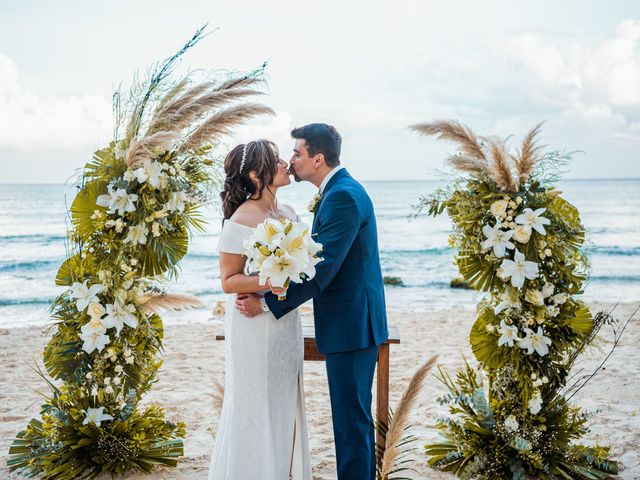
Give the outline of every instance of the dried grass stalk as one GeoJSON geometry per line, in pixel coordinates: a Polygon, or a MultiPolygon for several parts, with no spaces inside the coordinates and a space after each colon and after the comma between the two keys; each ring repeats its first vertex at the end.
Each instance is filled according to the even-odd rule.
{"type": "Polygon", "coordinates": [[[481,160],[486,160],[485,153],[478,138],[471,129],[454,120],[437,120],[432,122],[416,124],[409,128],[423,135],[435,135],[439,139],[456,143],[463,153],[469,157],[481,160]]]}
{"type": "Polygon", "coordinates": [[[535,165],[542,159],[541,152],[542,147],[537,145],[537,137],[541,130],[542,122],[541,122],[528,132],[523,141],[520,150],[515,158],[518,175],[518,179],[520,184],[526,183],[535,165]]]}
{"type": "Polygon", "coordinates": [[[135,168],[146,160],[150,160],[156,156],[158,152],[168,149],[178,138],[177,132],[161,131],[148,136],[133,140],[127,150],[125,161],[130,168],[135,168]]]}
{"type": "Polygon", "coordinates": [[[214,139],[231,133],[232,128],[244,124],[253,117],[260,115],[275,115],[272,109],[263,105],[259,104],[248,103],[231,107],[216,113],[203,122],[186,140],[179,150],[181,152],[191,149],[197,148],[214,139]]]}
{"type": "Polygon", "coordinates": [[[514,192],[518,190],[518,185],[513,173],[512,159],[508,152],[505,140],[498,137],[487,137],[490,152],[488,164],[488,173],[498,186],[502,190],[506,192],[514,192]]]}
{"type": "Polygon", "coordinates": [[[434,355],[415,372],[401,398],[387,432],[385,444],[386,446],[382,461],[381,478],[386,480],[389,474],[392,473],[398,455],[402,453],[401,446],[404,431],[407,427],[409,417],[417,401],[420,392],[425,382],[426,378],[435,365],[437,360],[438,356],[434,355]]]}
{"type": "Polygon", "coordinates": [[[149,314],[160,314],[162,310],[177,311],[200,307],[204,306],[204,304],[201,300],[194,296],[185,294],[166,294],[162,295],[159,295],[143,297],[142,301],[138,305],[140,309],[149,314]]]}

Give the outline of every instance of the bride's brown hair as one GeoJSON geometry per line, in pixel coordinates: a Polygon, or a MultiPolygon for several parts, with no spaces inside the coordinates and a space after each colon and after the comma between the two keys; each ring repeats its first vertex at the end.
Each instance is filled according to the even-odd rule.
{"type": "Polygon", "coordinates": [[[261,139],[245,144],[241,144],[232,149],[227,155],[224,161],[224,169],[226,176],[223,190],[220,194],[222,201],[224,219],[229,219],[241,204],[249,197],[257,193],[260,199],[264,189],[271,185],[276,174],[279,158],[276,145],[270,141],[261,139]],[[254,184],[249,175],[253,170],[258,180],[258,187],[254,184]],[[242,165],[243,151],[246,147],[245,160],[242,165]]]}

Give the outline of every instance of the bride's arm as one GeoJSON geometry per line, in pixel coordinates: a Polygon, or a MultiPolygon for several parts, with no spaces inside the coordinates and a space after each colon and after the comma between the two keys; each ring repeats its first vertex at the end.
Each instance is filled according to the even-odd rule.
{"type": "Polygon", "coordinates": [[[269,286],[259,285],[259,276],[250,276],[244,274],[245,257],[239,254],[225,253],[220,252],[220,262],[219,260],[222,286],[223,291],[228,294],[233,293],[252,293],[264,290],[269,286]]]}

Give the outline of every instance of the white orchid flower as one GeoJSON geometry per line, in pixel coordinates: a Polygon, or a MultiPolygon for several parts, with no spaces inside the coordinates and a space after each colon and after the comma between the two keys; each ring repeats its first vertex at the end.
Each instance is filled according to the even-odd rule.
{"type": "Polygon", "coordinates": [[[535,351],[539,356],[545,356],[549,351],[548,346],[552,344],[551,338],[545,336],[542,327],[538,327],[537,333],[528,328],[525,329],[526,337],[519,340],[518,347],[528,350],[525,353],[529,355],[535,351]]]}
{"type": "Polygon", "coordinates": [[[516,326],[509,325],[502,319],[497,331],[501,335],[498,341],[498,346],[506,345],[513,348],[515,341],[519,341],[521,340],[518,336],[518,330],[516,326]]]}
{"type": "Polygon", "coordinates": [[[86,353],[90,353],[95,350],[102,351],[105,346],[109,344],[110,340],[109,336],[106,333],[106,329],[103,323],[98,320],[92,320],[92,321],[82,326],[79,338],[84,341],[82,348],[86,353]]]}
{"type": "Polygon", "coordinates": [[[535,210],[535,211],[530,208],[525,208],[522,213],[515,218],[515,222],[518,224],[528,226],[532,228],[542,235],[546,235],[546,232],[543,225],[548,225],[551,223],[549,219],[540,215],[546,211],[546,208],[540,208],[535,210]]]}
{"type": "Polygon", "coordinates": [[[108,211],[112,214],[116,213],[122,217],[127,212],[133,212],[136,210],[135,203],[139,197],[135,194],[128,194],[126,189],[115,189],[111,184],[108,188],[108,194],[98,196],[96,202],[98,206],[108,207],[108,211]]]}
{"type": "Polygon", "coordinates": [[[138,325],[138,320],[136,314],[136,307],[132,304],[126,304],[122,298],[117,298],[113,304],[107,304],[106,307],[107,316],[103,320],[103,322],[107,328],[115,327],[118,335],[123,328],[125,324],[132,328],[136,328],[138,325]]]}
{"type": "Polygon", "coordinates": [[[524,255],[516,249],[513,260],[506,259],[502,261],[500,268],[500,277],[506,280],[510,278],[512,286],[513,286],[519,289],[523,287],[525,278],[528,279],[533,279],[537,277],[538,273],[538,266],[535,262],[527,261],[524,255]]]}
{"type": "Polygon", "coordinates": [[[90,303],[98,303],[100,302],[96,294],[103,292],[105,288],[102,284],[95,284],[90,287],[87,287],[88,279],[83,282],[75,282],[71,287],[71,297],[76,300],[76,308],[81,312],[85,310],[90,303]]]}
{"type": "Polygon", "coordinates": [[[170,193],[168,202],[165,204],[164,208],[168,211],[172,212],[176,211],[183,212],[185,207],[185,203],[190,199],[182,190],[177,192],[172,192],[170,193]]]}
{"type": "Polygon", "coordinates": [[[162,173],[162,165],[156,161],[152,161],[148,160],[143,161],[142,165],[133,172],[138,181],[141,183],[147,182],[150,185],[155,188],[159,188],[161,183],[162,173]]]}
{"type": "Polygon", "coordinates": [[[514,244],[510,241],[514,233],[513,230],[505,231],[501,230],[498,225],[492,227],[488,225],[485,225],[482,230],[483,233],[488,240],[483,241],[481,245],[482,249],[487,250],[493,248],[493,252],[496,257],[501,258],[505,256],[506,250],[515,248],[514,244]]]}
{"type": "Polygon", "coordinates": [[[101,406],[96,408],[88,408],[85,412],[85,418],[83,421],[83,425],[86,425],[90,423],[94,423],[97,427],[101,426],[101,422],[113,420],[112,416],[105,413],[104,412],[105,407],[101,406]]]}
{"type": "Polygon", "coordinates": [[[146,244],[147,240],[147,236],[149,232],[147,227],[143,222],[137,225],[129,228],[126,236],[123,241],[125,243],[131,243],[146,244]]]}

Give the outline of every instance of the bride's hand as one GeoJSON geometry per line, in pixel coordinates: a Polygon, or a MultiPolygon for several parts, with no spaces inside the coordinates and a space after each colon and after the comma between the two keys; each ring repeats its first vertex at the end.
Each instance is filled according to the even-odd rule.
{"type": "Polygon", "coordinates": [[[272,286],[270,279],[267,279],[267,285],[270,289],[273,294],[276,295],[280,295],[286,292],[286,290],[285,288],[277,287],[272,286]]]}

